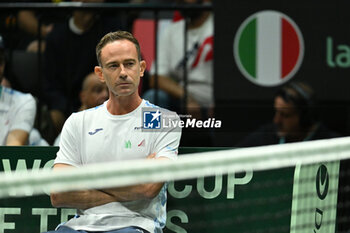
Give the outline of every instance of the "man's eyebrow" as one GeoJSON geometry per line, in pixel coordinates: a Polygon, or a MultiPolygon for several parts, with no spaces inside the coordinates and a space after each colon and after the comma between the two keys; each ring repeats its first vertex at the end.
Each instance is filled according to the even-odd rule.
{"type": "MultiPolygon", "coordinates": [[[[129,62],[136,62],[136,59],[135,59],[129,58],[131,59],[126,59],[122,61],[122,63],[129,62]]],[[[116,61],[111,61],[107,63],[104,65],[118,64],[120,63],[116,61]]]]}
{"type": "Polygon", "coordinates": [[[129,58],[131,59],[127,59],[122,62],[136,62],[136,59],[133,59],[129,58]]]}
{"type": "Polygon", "coordinates": [[[105,65],[118,64],[119,64],[119,63],[115,61],[112,61],[105,64],[105,65]]]}

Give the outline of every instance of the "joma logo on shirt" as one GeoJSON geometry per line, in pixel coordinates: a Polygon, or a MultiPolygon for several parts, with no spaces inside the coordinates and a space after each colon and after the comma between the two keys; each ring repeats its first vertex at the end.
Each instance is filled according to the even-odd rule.
{"type": "Polygon", "coordinates": [[[95,129],[95,131],[89,132],[88,133],[89,135],[93,135],[97,133],[98,132],[103,130],[103,128],[99,128],[95,129]]]}

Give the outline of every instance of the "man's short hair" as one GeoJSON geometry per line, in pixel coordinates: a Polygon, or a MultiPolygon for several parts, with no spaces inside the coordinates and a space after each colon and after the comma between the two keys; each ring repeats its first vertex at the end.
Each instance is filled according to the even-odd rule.
{"type": "Polygon", "coordinates": [[[128,40],[134,44],[136,48],[138,56],[139,61],[141,61],[141,51],[140,46],[138,41],[130,32],[124,31],[118,31],[114,32],[111,32],[105,35],[96,46],[96,52],[97,60],[99,65],[102,66],[101,59],[101,50],[109,43],[111,43],[118,40],[128,40]]]}
{"type": "Polygon", "coordinates": [[[317,119],[317,115],[315,109],[314,91],[310,86],[305,83],[301,82],[292,82],[279,89],[275,95],[275,97],[281,97],[285,102],[293,104],[298,112],[300,117],[300,125],[303,127],[308,127],[312,125],[317,119]]]}

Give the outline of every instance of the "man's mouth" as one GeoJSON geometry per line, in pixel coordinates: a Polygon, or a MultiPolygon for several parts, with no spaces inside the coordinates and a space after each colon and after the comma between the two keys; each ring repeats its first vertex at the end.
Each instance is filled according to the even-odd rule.
{"type": "Polygon", "coordinates": [[[121,86],[130,85],[130,83],[121,83],[117,84],[117,86],[121,86]]]}

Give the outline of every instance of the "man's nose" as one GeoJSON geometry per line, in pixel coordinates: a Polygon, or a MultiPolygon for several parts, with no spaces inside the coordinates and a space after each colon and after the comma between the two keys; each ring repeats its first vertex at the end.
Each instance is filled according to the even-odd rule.
{"type": "Polygon", "coordinates": [[[121,71],[120,69],[120,76],[124,76],[122,77],[127,76],[125,67],[123,67],[125,66],[121,64],[120,67],[121,71]]]}
{"type": "Polygon", "coordinates": [[[125,80],[127,79],[127,75],[123,74],[120,74],[119,78],[125,80]]]}

